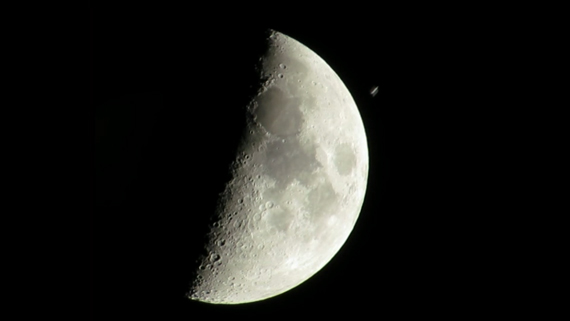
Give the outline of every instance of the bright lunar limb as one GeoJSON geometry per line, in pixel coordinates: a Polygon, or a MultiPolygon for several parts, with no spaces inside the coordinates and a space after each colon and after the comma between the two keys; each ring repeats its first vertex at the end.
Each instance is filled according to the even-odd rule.
{"type": "Polygon", "coordinates": [[[343,245],[355,225],[364,199],[368,172],[368,151],[363,123],[354,100],[340,78],[322,58],[301,43],[279,32],[270,31],[267,38],[268,48],[259,65],[260,89],[247,107],[247,128],[243,135],[236,159],[231,166],[232,177],[220,197],[214,222],[211,226],[204,256],[199,259],[200,264],[188,295],[190,299],[217,304],[237,304],[258,301],[278,295],[304,282],[327,264],[343,245]]]}

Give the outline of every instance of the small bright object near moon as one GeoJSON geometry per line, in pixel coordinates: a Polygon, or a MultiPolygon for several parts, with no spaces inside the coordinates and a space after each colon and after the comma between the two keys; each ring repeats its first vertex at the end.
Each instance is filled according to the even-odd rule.
{"type": "Polygon", "coordinates": [[[271,31],[268,37],[268,50],[260,60],[260,86],[257,94],[247,106],[247,127],[243,135],[236,159],[231,166],[232,177],[219,199],[215,222],[211,225],[205,255],[198,260],[200,264],[188,295],[190,299],[217,304],[237,304],[257,301],[276,296],[297,286],[322,269],[335,255],[347,239],[357,220],[365,194],[368,171],[368,148],[363,123],[356,105],[346,86],[326,62],[303,44],[279,32],[271,31]]]}
{"type": "Polygon", "coordinates": [[[379,90],[379,87],[377,86],[375,86],[371,88],[370,93],[373,96],[371,97],[375,97],[377,94],[379,90]]]}

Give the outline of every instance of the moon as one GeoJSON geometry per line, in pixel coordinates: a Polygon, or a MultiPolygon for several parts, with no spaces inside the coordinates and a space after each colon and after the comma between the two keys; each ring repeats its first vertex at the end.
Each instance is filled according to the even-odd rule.
{"type": "Polygon", "coordinates": [[[193,300],[216,304],[238,304],[259,301],[281,294],[299,285],[323,268],[334,256],[346,241],[358,218],[364,199],[368,173],[368,153],[366,136],[362,120],[355,102],[346,86],[328,64],[314,52],[293,38],[271,29],[267,35],[267,51],[258,61],[259,89],[246,107],[244,117],[246,124],[237,152],[236,159],[230,166],[231,178],[220,195],[214,218],[210,227],[204,253],[199,259],[188,297],[193,300]]]}

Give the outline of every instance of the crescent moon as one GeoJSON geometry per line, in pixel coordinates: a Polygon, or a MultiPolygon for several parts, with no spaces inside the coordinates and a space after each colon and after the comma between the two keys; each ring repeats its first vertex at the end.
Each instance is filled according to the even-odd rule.
{"type": "Polygon", "coordinates": [[[205,249],[188,295],[189,299],[216,304],[237,304],[263,300],[283,293],[299,285],[323,268],[342,247],[352,230],[359,215],[364,199],[368,173],[368,152],[365,130],[357,107],[349,91],[339,77],[323,59],[304,45],[284,34],[271,30],[267,36],[268,50],[259,60],[260,89],[247,106],[246,125],[235,161],[231,165],[231,178],[220,197],[205,249]]]}

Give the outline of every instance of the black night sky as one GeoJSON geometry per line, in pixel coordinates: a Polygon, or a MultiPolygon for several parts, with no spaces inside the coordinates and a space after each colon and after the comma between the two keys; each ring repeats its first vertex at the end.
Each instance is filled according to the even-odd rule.
{"type": "Polygon", "coordinates": [[[485,126],[479,126],[478,120],[492,113],[477,92],[490,89],[478,81],[490,52],[472,44],[475,38],[470,29],[456,29],[452,23],[430,19],[417,12],[411,15],[364,7],[360,10],[370,13],[353,16],[354,24],[331,18],[302,24],[302,17],[261,21],[248,17],[229,19],[194,8],[147,5],[123,6],[95,4],[91,8],[91,83],[94,126],[92,240],[92,312],[95,320],[190,320],[206,314],[211,317],[292,315],[303,319],[302,310],[310,315],[331,317],[348,311],[358,318],[453,314],[452,309],[468,310],[495,304],[495,299],[479,295],[491,272],[493,257],[482,261],[480,250],[492,228],[479,233],[477,228],[493,222],[481,200],[492,197],[483,186],[492,155],[481,152],[478,140],[485,135],[485,126]],[[271,28],[297,39],[322,57],[339,75],[352,94],[361,113],[367,135],[370,161],[368,186],[363,208],[354,230],[338,254],[321,271],[300,286],[267,301],[235,306],[210,305],[186,300],[194,256],[202,245],[203,228],[214,205],[216,193],[227,177],[225,172],[238,136],[240,111],[233,106],[244,106],[258,45],[255,37],[266,28],[271,28]],[[378,85],[378,94],[373,97],[369,90],[378,85]]]}

